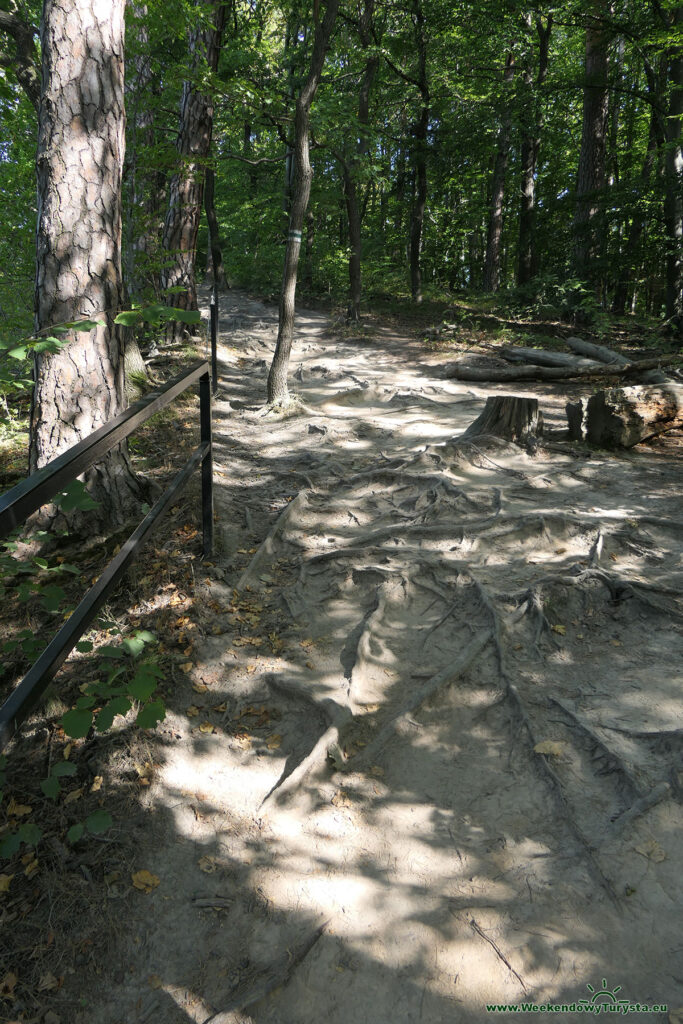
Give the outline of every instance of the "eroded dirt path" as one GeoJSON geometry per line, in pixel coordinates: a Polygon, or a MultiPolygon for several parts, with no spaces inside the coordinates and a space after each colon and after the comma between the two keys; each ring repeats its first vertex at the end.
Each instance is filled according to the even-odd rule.
{"type": "MultiPolygon", "coordinates": [[[[683,657],[680,483],[672,445],[617,457],[553,446],[530,453],[494,439],[464,445],[454,440],[481,410],[487,390],[443,380],[415,346],[394,338],[337,340],[323,315],[299,314],[291,383],[313,414],[275,421],[261,416],[265,377],[276,334],[276,311],[236,293],[222,297],[221,391],[214,419],[221,555],[204,582],[205,635],[191,682],[158,736],[159,773],[146,794],[147,823],[139,862],[161,878],[158,887],[131,905],[128,970],[118,974],[86,1016],[92,1022],[343,1024],[496,1020],[486,1003],[573,1003],[606,985],[633,1002],[683,1005],[680,879],[683,875],[680,707],[683,657]]],[[[545,421],[559,427],[564,402],[550,390],[525,389],[541,396],[545,421]]]]}

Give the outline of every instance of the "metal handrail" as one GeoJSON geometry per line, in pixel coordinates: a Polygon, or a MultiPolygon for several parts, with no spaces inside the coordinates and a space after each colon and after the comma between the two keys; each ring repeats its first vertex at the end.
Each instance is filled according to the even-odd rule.
{"type": "Polygon", "coordinates": [[[0,708],[0,752],[4,748],[39,701],[51,681],[91,622],[150,534],[197,467],[201,465],[203,556],[210,557],[213,549],[213,492],[211,414],[211,381],[208,362],[200,361],[159,390],[144,398],[0,497],[0,539],[22,524],[32,513],[124,439],[198,380],[200,388],[200,443],[186,463],[82,600],[22,680],[0,708]]]}

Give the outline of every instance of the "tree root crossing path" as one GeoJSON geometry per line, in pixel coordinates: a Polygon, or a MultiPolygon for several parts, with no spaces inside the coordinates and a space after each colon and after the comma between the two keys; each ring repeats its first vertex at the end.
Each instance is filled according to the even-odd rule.
{"type": "MultiPolygon", "coordinates": [[[[195,662],[156,738],[159,771],[145,794],[151,829],[139,859],[161,882],[131,909],[131,961],[137,965],[89,1016],[92,1022],[141,1021],[277,1024],[400,1024],[496,1020],[486,1004],[587,1002],[604,987],[635,1003],[683,1006],[681,695],[683,656],[683,532],[673,440],[615,456],[544,437],[524,448],[490,436],[458,440],[496,389],[446,379],[434,357],[388,330],[354,336],[308,310],[298,314],[290,381],[302,404],[291,416],[264,412],[265,380],[277,328],[277,311],[233,291],[221,297],[220,387],[214,410],[216,509],[220,548],[214,568],[197,569],[202,618],[195,662]]],[[[567,394],[558,385],[528,385],[521,393],[538,397],[546,426],[557,428],[567,394]]]]}

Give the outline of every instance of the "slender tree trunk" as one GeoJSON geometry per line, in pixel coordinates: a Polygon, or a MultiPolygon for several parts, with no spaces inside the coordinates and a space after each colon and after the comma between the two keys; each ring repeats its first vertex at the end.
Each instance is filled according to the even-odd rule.
{"type": "Polygon", "coordinates": [[[220,238],[219,227],[215,209],[215,173],[212,165],[208,163],[205,174],[204,205],[207,219],[211,260],[213,289],[217,295],[220,289],[227,289],[227,281],[224,268],[220,238]]]}
{"type": "MultiPolygon", "coordinates": [[[[669,72],[670,98],[667,121],[667,140],[665,174],[665,228],[667,239],[666,274],[666,317],[674,334],[680,335],[683,331],[683,152],[681,144],[681,119],[683,115],[683,46],[678,42],[671,49],[669,55],[669,72]]],[[[680,31],[683,24],[683,7],[679,6],[672,17],[673,28],[680,31]]]]}
{"type": "MultiPolygon", "coordinates": [[[[483,287],[485,291],[497,291],[500,285],[500,271],[506,174],[509,154],[511,121],[509,99],[505,99],[498,137],[498,141],[491,183],[491,200],[488,225],[483,287]]],[[[514,57],[511,52],[507,54],[503,79],[506,93],[510,91],[514,76],[514,57]]]]}
{"type": "Polygon", "coordinates": [[[267,400],[269,404],[286,405],[289,399],[287,376],[294,329],[296,282],[304,219],[310,195],[312,175],[309,153],[309,130],[311,105],[317,91],[327,50],[336,19],[339,0],[328,0],[322,22],[316,19],[314,43],[308,74],[296,101],[294,154],[295,170],[293,193],[279,310],[279,326],[276,347],[268,378],[267,389],[267,400]]]}
{"type": "Polygon", "coordinates": [[[576,187],[576,206],[573,226],[574,238],[573,264],[576,277],[593,286],[598,296],[601,291],[602,269],[600,265],[601,242],[600,225],[605,180],[606,138],[608,103],[608,31],[599,16],[609,14],[609,3],[604,0],[597,0],[588,21],[585,44],[585,74],[583,98],[583,126],[576,187]]]}
{"type": "MultiPolygon", "coordinates": [[[[173,295],[173,304],[183,309],[197,310],[195,270],[196,243],[201,215],[206,161],[210,152],[213,121],[213,98],[199,89],[194,81],[186,81],[183,88],[177,146],[181,162],[180,169],[170,182],[169,203],[163,233],[163,247],[168,263],[162,273],[162,289],[182,287],[185,291],[173,295]]],[[[197,29],[191,34],[190,45],[194,73],[198,75],[204,61],[213,72],[217,67],[225,18],[225,6],[222,0],[201,0],[200,6],[207,8],[212,20],[211,27],[197,29]]],[[[176,323],[168,326],[167,341],[177,341],[182,335],[182,325],[176,323]]]]}
{"type": "MultiPolygon", "coordinates": [[[[540,147],[543,115],[540,92],[547,76],[550,37],[552,26],[552,15],[549,14],[544,25],[541,18],[535,19],[539,45],[538,67],[534,89],[531,60],[524,69],[524,83],[526,100],[527,120],[522,135],[520,154],[521,170],[521,189],[519,227],[517,284],[522,286],[530,281],[536,272],[537,260],[535,248],[535,217],[536,209],[535,190],[536,172],[540,147]]],[[[525,16],[526,28],[531,30],[531,13],[525,16]]]]}
{"type": "MultiPolygon", "coordinates": [[[[41,30],[43,89],[40,107],[37,164],[38,194],[37,259],[35,302],[37,332],[58,324],[88,317],[103,322],[91,331],[72,332],[70,343],[58,353],[40,353],[35,358],[28,468],[33,472],[110,420],[125,408],[123,335],[113,321],[124,299],[121,266],[121,183],[125,139],[124,90],[124,0],[110,0],[109,5],[92,4],[91,0],[45,0],[41,30]]],[[[122,446],[89,473],[87,484],[94,498],[102,504],[95,518],[110,524],[124,520],[141,493],[122,446]]]]}
{"type": "Polygon", "coordinates": [[[414,181],[414,193],[411,214],[409,244],[410,283],[412,300],[417,303],[422,302],[422,281],[421,258],[425,214],[428,188],[427,165],[427,142],[431,101],[427,69],[427,48],[425,19],[420,0],[413,0],[413,21],[418,59],[417,84],[420,92],[422,104],[419,117],[413,126],[414,144],[413,151],[414,181]]]}

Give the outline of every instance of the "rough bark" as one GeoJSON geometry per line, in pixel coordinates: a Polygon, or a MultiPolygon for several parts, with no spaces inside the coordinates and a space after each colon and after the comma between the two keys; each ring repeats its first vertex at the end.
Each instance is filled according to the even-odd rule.
{"type": "Polygon", "coordinates": [[[206,166],[205,179],[204,202],[208,228],[212,273],[212,282],[214,291],[217,295],[220,289],[227,289],[228,285],[224,268],[218,221],[215,209],[215,174],[214,169],[210,164],[206,166]]]}
{"type": "Polygon", "coordinates": [[[629,448],[643,441],[675,428],[683,426],[683,385],[669,384],[665,386],[638,386],[606,389],[578,402],[568,403],[566,407],[570,438],[576,440],[586,440],[590,443],[605,448],[629,448]]]}
{"type": "MultiPolygon", "coordinates": [[[[505,95],[491,182],[491,190],[483,284],[484,290],[493,292],[499,289],[500,282],[501,257],[503,222],[503,213],[507,167],[509,154],[511,121],[509,97],[505,95]]],[[[503,80],[506,94],[512,86],[514,74],[514,56],[510,51],[506,58],[503,80]]]]}
{"type": "Polygon", "coordinates": [[[574,269],[576,277],[592,285],[598,292],[600,284],[600,239],[599,224],[605,179],[606,139],[608,104],[608,32],[603,19],[609,14],[609,0],[595,0],[586,29],[582,135],[576,185],[576,205],[573,225],[574,241],[574,269]]]}
{"type": "MultiPolygon", "coordinates": [[[[197,299],[195,273],[196,241],[201,217],[205,169],[210,152],[213,122],[213,98],[197,86],[196,80],[204,63],[214,72],[217,67],[225,18],[225,7],[222,0],[200,0],[200,4],[210,12],[211,26],[193,30],[189,43],[192,60],[193,79],[184,83],[180,107],[180,126],[176,145],[180,158],[180,168],[173,178],[169,188],[169,203],[163,233],[163,248],[168,264],[162,272],[162,289],[184,287],[185,291],[173,295],[173,305],[188,310],[197,310],[197,299]]],[[[182,325],[176,323],[169,325],[166,342],[173,343],[179,341],[182,335],[182,325]]]]}
{"type": "Polygon", "coordinates": [[[608,365],[594,367],[532,366],[482,367],[463,362],[456,362],[446,367],[444,374],[445,378],[484,382],[493,381],[546,380],[597,379],[607,377],[620,377],[639,376],[645,379],[648,371],[655,367],[672,365],[678,361],[678,357],[674,357],[645,359],[632,363],[608,365]]]}
{"type": "Polygon", "coordinates": [[[296,101],[294,155],[295,169],[291,210],[279,309],[279,322],[277,343],[267,382],[267,400],[269,405],[285,405],[289,400],[287,375],[294,329],[296,285],[304,219],[309,201],[313,173],[310,162],[309,143],[310,109],[318,87],[328,46],[336,18],[339,0],[328,0],[323,21],[316,20],[314,41],[309,70],[296,101]]]}
{"type": "Polygon", "coordinates": [[[543,422],[537,399],[514,396],[492,396],[487,399],[484,410],[457,440],[468,440],[484,435],[494,435],[514,442],[526,439],[531,435],[540,435],[543,429],[543,422]]]}
{"type": "MultiPolygon", "coordinates": [[[[537,262],[535,247],[535,218],[536,208],[535,185],[543,119],[540,93],[547,76],[549,47],[552,25],[552,14],[548,14],[545,25],[541,17],[536,17],[536,29],[538,37],[538,68],[534,86],[531,61],[526,65],[523,78],[526,98],[525,111],[526,118],[522,133],[520,152],[521,169],[517,280],[517,285],[522,286],[530,281],[535,274],[537,262]]],[[[531,13],[525,16],[526,30],[531,30],[531,13]]]]}
{"type": "MultiPolygon", "coordinates": [[[[664,217],[667,240],[666,269],[666,316],[672,331],[678,335],[683,334],[683,149],[681,143],[681,122],[683,115],[683,47],[678,43],[669,51],[669,71],[670,99],[666,122],[667,132],[664,217]]],[[[678,6],[672,18],[672,28],[679,31],[683,25],[683,7],[678,6]]]]}
{"type": "Polygon", "coordinates": [[[582,358],[578,356],[552,351],[548,351],[541,349],[533,349],[514,346],[501,349],[501,354],[510,362],[523,362],[541,366],[546,366],[584,368],[600,368],[601,363],[595,360],[582,358]]]}
{"type": "Polygon", "coordinates": [[[12,53],[0,51],[0,66],[13,70],[19,84],[38,113],[41,87],[35,41],[36,30],[15,14],[5,11],[0,11],[0,32],[5,33],[12,39],[14,44],[12,53]]]}
{"type": "MultiPolygon", "coordinates": [[[[69,345],[57,353],[40,353],[35,358],[29,456],[31,473],[111,419],[125,407],[123,335],[113,321],[122,304],[123,290],[120,256],[121,238],[121,183],[125,129],[123,82],[124,0],[113,0],[105,8],[88,0],[45,0],[41,33],[43,79],[37,159],[38,201],[36,297],[36,331],[48,333],[52,325],[89,317],[103,322],[91,331],[73,332],[69,345]]],[[[139,496],[139,488],[129,466],[124,448],[115,451],[89,474],[88,487],[101,505],[98,518],[109,523],[122,522],[139,496]]]]}
{"type": "MultiPolygon", "coordinates": [[[[608,365],[625,366],[629,365],[629,360],[619,353],[600,345],[595,344],[570,335],[566,340],[567,346],[577,353],[586,357],[608,365]]],[[[665,383],[670,379],[659,369],[655,368],[646,370],[643,374],[643,382],[652,384],[665,383]]]]}

